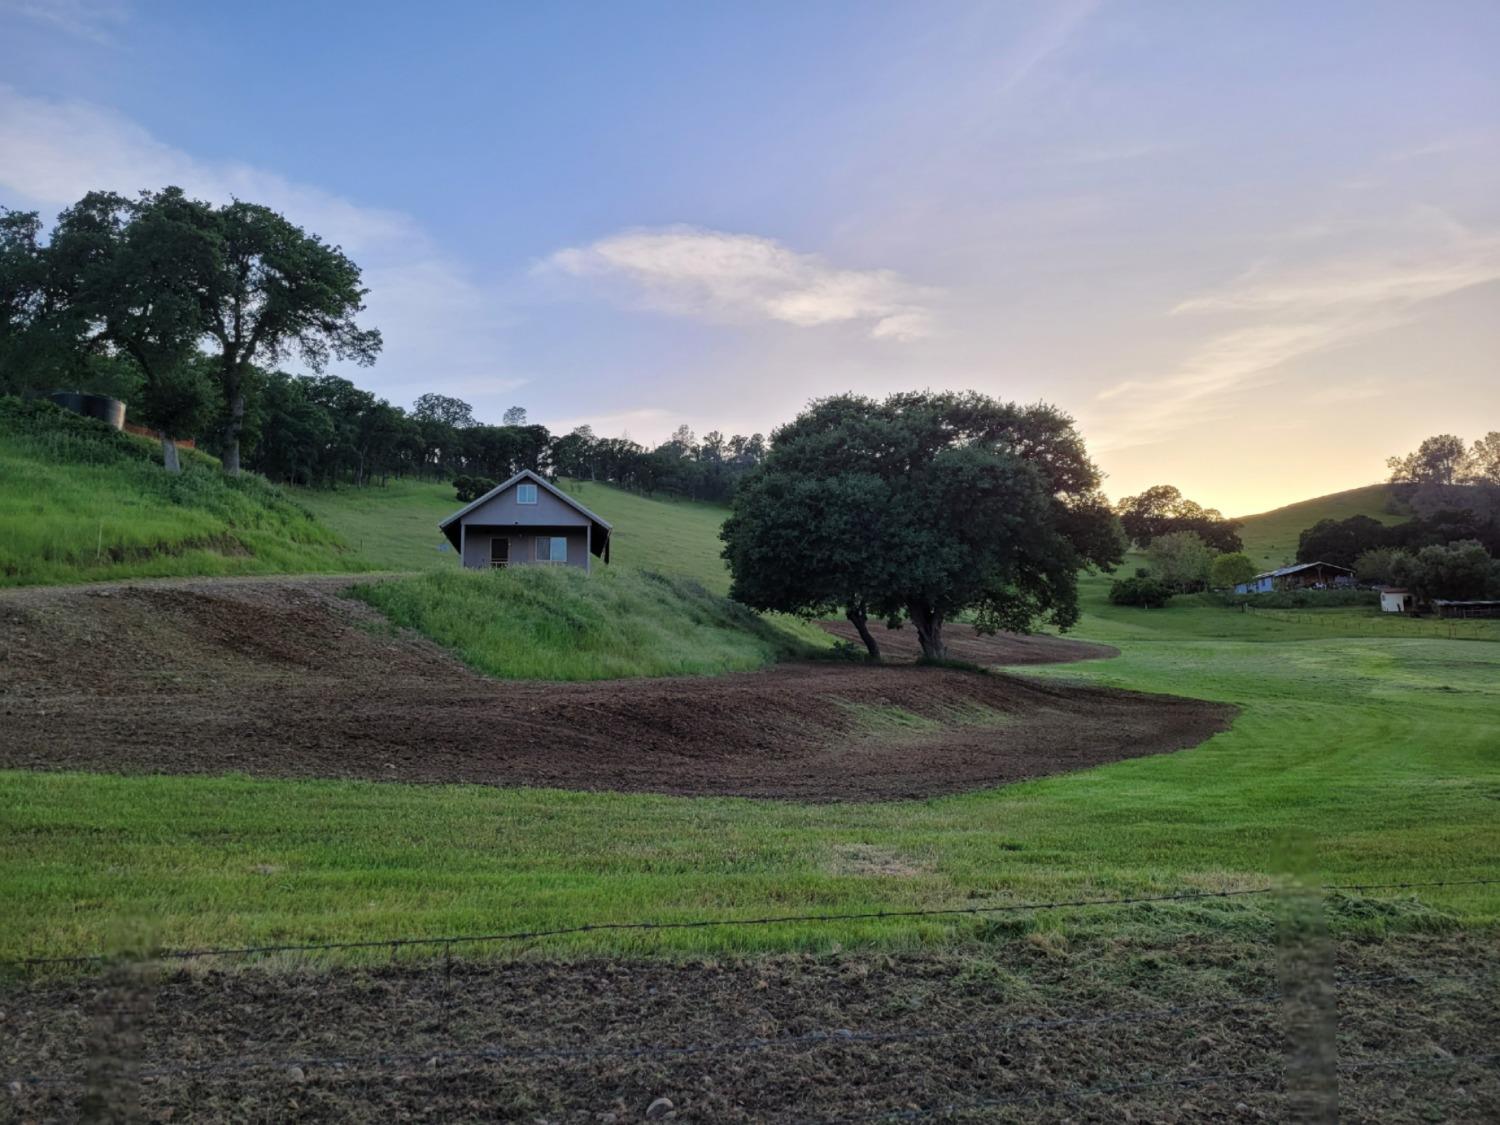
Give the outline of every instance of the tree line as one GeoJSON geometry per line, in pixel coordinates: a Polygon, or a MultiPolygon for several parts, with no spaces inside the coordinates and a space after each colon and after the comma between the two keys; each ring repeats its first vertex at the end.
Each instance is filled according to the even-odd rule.
{"type": "Polygon", "coordinates": [[[62,212],[49,233],[37,213],[0,209],[0,394],[35,395],[66,388],[110,395],[127,402],[131,418],[161,432],[163,465],[180,469],[175,439],[190,438],[217,456],[231,475],[244,467],[279,482],[325,487],[382,483],[392,477],[504,479],[520,469],[604,480],[635,490],[723,502],[767,450],[764,437],[709,433],[699,439],[685,426],[656,447],[595,435],[587,425],[560,436],[527,421],[525,408],[511,407],[498,425],[480,422],[467,402],[439,394],[424,394],[406,409],[325,371],[331,358],[370,366],[382,350],[379,330],[360,323],[366,293],[359,268],[347,255],[268,208],[250,203],[208,204],[171,187],[133,197],[94,191],[62,212]],[[295,357],[311,374],[290,375],[278,366],[295,357]]]}

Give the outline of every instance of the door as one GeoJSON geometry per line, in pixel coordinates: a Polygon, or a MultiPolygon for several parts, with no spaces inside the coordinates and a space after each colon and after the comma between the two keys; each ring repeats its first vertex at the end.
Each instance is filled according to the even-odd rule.
{"type": "Polygon", "coordinates": [[[491,541],[491,567],[498,568],[507,567],[509,562],[509,549],[510,539],[502,537],[494,537],[491,541]]]}

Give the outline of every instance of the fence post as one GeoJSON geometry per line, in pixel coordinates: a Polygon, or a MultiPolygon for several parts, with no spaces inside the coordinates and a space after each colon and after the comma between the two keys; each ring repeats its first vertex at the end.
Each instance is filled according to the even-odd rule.
{"type": "Polygon", "coordinates": [[[1321,888],[1298,881],[1283,898],[1279,930],[1278,961],[1287,1048],[1286,1073],[1287,1106],[1285,1119],[1303,1125],[1337,1125],[1339,1114],[1336,971],[1335,949],[1328,933],[1321,888]]]}
{"type": "Polygon", "coordinates": [[[143,1121],[138,1074],[141,1043],[140,1022],[150,1001],[145,980],[146,966],[121,962],[106,973],[96,998],[87,1039],[83,1088],[79,1109],[79,1120],[90,1125],[123,1125],[143,1121]]]}

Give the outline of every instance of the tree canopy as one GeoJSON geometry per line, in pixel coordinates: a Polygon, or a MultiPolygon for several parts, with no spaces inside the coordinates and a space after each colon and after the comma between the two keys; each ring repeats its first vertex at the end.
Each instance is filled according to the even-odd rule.
{"type": "Polygon", "coordinates": [[[1157,485],[1136,496],[1123,498],[1116,507],[1125,532],[1138,547],[1147,548],[1156,537],[1177,532],[1193,532],[1215,552],[1237,552],[1243,546],[1237,531],[1241,525],[1239,521],[1227,519],[1216,509],[1206,508],[1184,497],[1177,487],[1169,485],[1157,485]]]}
{"type": "Polygon", "coordinates": [[[732,596],[756,608],[812,615],[840,611],[850,616],[875,657],[879,647],[864,625],[867,617],[912,621],[926,657],[944,658],[943,623],[967,610],[980,631],[1026,630],[1043,620],[1068,629],[1078,618],[1076,575],[1080,569],[1113,567],[1123,558],[1124,538],[1099,488],[1100,477],[1069,417],[1046,405],[1020,407],[976,394],[914,392],[893,395],[883,401],[850,394],[819,400],[792,422],[775,431],[765,460],[742,481],[721,534],[732,577],[732,596]]]}

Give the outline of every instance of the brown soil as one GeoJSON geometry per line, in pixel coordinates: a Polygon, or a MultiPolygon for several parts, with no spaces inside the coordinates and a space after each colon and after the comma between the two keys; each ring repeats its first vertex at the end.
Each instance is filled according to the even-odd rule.
{"type": "Polygon", "coordinates": [[[1072,946],[1052,934],[943,953],[855,954],[683,963],[657,961],[456,963],[449,969],[396,965],[360,970],[216,970],[14,985],[0,992],[0,1120],[78,1120],[90,1097],[113,1112],[90,1120],[400,1121],[639,1122],[659,1097],[673,1103],[666,1120],[726,1123],[950,1118],[991,1121],[1158,1122],[1332,1120],[1303,1108],[1320,1072],[1287,1064],[1318,1055],[1305,1045],[1337,1039],[1325,1062],[1335,1073],[1338,1120],[1353,1122],[1488,1121],[1500,1120],[1500,1070],[1495,1066],[1500,950],[1492,935],[1389,938],[1377,944],[1348,943],[1301,961],[1258,945],[1191,939],[1163,948],[1118,938],[1072,946]],[[1319,994],[1286,969],[1326,963],[1319,994]],[[1275,996],[1322,996],[1312,1007],[1275,996]]]}
{"type": "Polygon", "coordinates": [[[423,639],[396,631],[372,609],[336,595],[346,579],[200,580],[9,591],[0,596],[0,767],[452,782],[827,801],[914,798],[972,789],[1194,746],[1230,724],[1233,708],[1205,702],[938,668],[874,667],[836,662],[787,665],[728,676],[567,684],[487,680],[423,639]]]}
{"type": "MultiPolygon", "coordinates": [[[[1120,654],[1111,646],[1040,634],[1025,635],[1010,633],[980,635],[970,625],[956,623],[945,625],[944,634],[949,658],[982,666],[1051,664],[1111,658],[1120,654]]],[[[882,659],[892,661],[915,661],[922,655],[914,628],[908,627],[892,630],[879,623],[871,623],[870,630],[881,650],[882,659]]],[[[864,646],[852,624],[846,621],[829,621],[820,623],[826,631],[864,651],[864,646]]]]}

